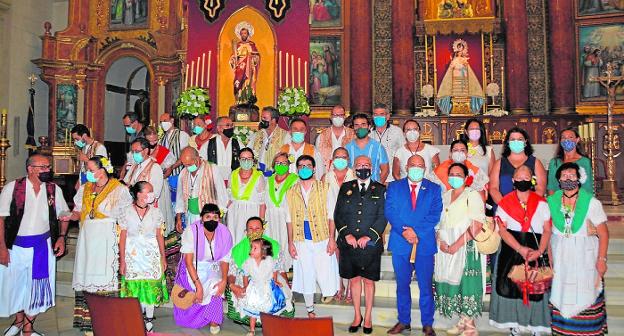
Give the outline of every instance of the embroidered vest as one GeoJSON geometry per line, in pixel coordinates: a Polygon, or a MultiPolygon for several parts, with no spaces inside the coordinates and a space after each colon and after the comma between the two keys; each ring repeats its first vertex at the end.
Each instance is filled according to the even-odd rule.
{"type": "MultiPolygon", "coordinates": [[[[217,136],[210,139],[208,143],[207,152],[207,161],[208,161],[216,165],[218,164],[217,149],[217,141],[219,137],[217,136]]],[[[232,170],[238,169],[240,165],[239,160],[240,146],[238,141],[234,141],[234,139],[230,139],[231,143],[232,141],[231,148],[232,152],[231,169],[232,170]]]]}
{"type": "Polygon", "coordinates": [[[313,241],[318,242],[329,238],[327,207],[327,197],[329,190],[328,185],[324,182],[318,181],[314,181],[309,195],[307,207],[305,205],[299,182],[289,190],[286,195],[289,210],[291,215],[293,230],[293,241],[304,241],[304,221],[307,213],[308,220],[310,225],[313,241]]]}
{"type": "MultiPolygon", "coordinates": [[[[322,131],[319,135],[318,149],[324,162],[326,171],[330,171],[330,164],[333,152],[333,148],[332,139],[334,135],[331,126],[322,131]]],[[[345,133],[343,138],[340,144],[340,146],[344,147],[355,138],[355,133],[352,128],[344,127],[345,133]]]]}

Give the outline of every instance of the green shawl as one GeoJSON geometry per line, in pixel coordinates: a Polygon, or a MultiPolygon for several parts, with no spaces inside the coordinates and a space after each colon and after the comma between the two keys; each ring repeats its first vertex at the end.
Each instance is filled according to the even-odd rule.
{"type": "MultiPolygon", "coordinates": [[[[580,187],[577,202],[575,208],[573,220],[571,227],[572,234],[575,234],[582,227],[587,214],[590,202],[593,196],[588,192],[580,187]]],[[[550,209],[553,225],[559,231],[563,233],[565,232],[565,217],[561,210],[562,206],[562,201],[563,191],[558,189],[555,193],[548,197],[547,201],[550,209]]]]}
{"type": "MultiPolygon", "coordinates": [[[[246,235],[237,245],[232,248],[231,256],[238,268],[241,268],[245,261],[249,258],[249,254],[251,250],[251,243],[248,237],[246,235]]],[[[270,242],[272,246],[273,250],[274,259],[277,259],[280,249],[279,243],[266,235],[262,235],[262,238],[270,242]]]]}

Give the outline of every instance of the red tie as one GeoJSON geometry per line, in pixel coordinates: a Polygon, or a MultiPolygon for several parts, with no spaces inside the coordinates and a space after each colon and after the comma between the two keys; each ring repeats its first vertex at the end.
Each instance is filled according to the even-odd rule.
{"type": "Polygon", "coordinates": [[[416,206],[416,191],[417,185],[410,185],[411,187],[411,196],[412,210],[415,210],[416,206]]]}

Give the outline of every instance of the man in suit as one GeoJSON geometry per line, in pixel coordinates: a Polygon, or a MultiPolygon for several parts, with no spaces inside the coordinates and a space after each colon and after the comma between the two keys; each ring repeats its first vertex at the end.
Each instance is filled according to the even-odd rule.
{"type": "Polygon", "coordinates": [[[375,281],[380,280],[380,271],[381,255],[383,251],[383,242],[381,238],[387,223],[384,214],[385,185],[371,180],[372,170],[371,158],[364,156],[360,156],[355,159],[354,167],[357,179],[344,183],[339,191],[334,215],[334,219],[338,235],[337,243],[340,252],[339,263],[340,277],[350,279],[350,283],[354,309],[354,320],[348,330],[351,334],[357,332],[362,322],[365,335],[372,333],[372,310],[375,287],[375,281]],[[362,284],[364,284],[364,292],[366,303],[366,308],[363,322],[360,307],[362,284]]]}
{"type": "Polygon", "coordinates": [[[406,167],[409,177],[389,183],[385,205],[385,213],[391,227],[388,249],[392,252],[392,258],[397,284],[396,292],[398,313],[398,322],[387,334],[398,334],[411,329],[411,300],[410,285],[412,273],[415,269],[420,293],[419,304],[424,335],[435,336],[435,332],[432,327],[435,308],[432,286],[432,279],[434,267],[434,256],[437,251],[435,229],[440,219],[442,208],[441,190],[437,184],[423,178],[426,166],[422,156],[414,155],[408,159],[406,167]],[[412,248],[416,248],[416,257],[414,263],[409,262],[412,248]]]}

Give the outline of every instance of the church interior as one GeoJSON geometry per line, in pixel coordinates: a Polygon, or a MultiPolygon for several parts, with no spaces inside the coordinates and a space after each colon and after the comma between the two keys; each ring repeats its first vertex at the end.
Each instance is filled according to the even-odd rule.
{"type": "MultiPolygon", "coordinates": [[[[24,174],[24,162],[34,150],[51,156],[55,180],[69,202],[73,198],[81,167],[70,131],[79,123],[88,127],[92,137],[106,146],[112,166],[119,170],[125,163],[131,137],[124,128],[123,116],[133,111],[143,125],[157,127],[164,112],[175,116],[177,127],[192,134],[194,119],[199,116],[216,132],[217,118],[227,116],[234,122],[234,136],[245,145],[258,127],[263,107],[274,106],[280,113],[279,125],[288,131],[288,121],[299,117],[307,122],[306,142],[314,144],[317,134],[331,125],[332,108],[340,104],[350,117],[358,113],[372,114],[375,105],[384,104],[390,110],[390,123],[401,128],[405,120],[416,119],[420,124],[420,140],[439,149],[442,161],[449,157],[449,144],[463,135],[467,119],[480,119],[498,159],[509,130],[517,126],[527,131],[536,156],[546,168],[559,146],[562,130],[577,128],[581,147],[590,159],[596,197],[604,204],[611,235],[609,245],[609,271],[605,278],[610,331],[614,336],[624,332],[624,205],[624,140],[624,1],[618,0],[117,0],[0,0],[0,79],[0,172],[0,187],[24,174]]],[[[67,255],[57,261],[57,307],[39,317],[38,328],[50,335],[79,335],[71,326],[73,252],[79,225],[71,225],[67,255]]],[[[374,318],[379,336],[395,323],[395,286],[391,258],[384,253],[381,264],[381,279],[377,285],[374,318]]],[[[319,316],[332,316],[336,335],[343,335],[352,318],[350,305],[331,303],[316,306],[319,316]]],[[[170,305],[157,312],[156,330],[169,334],[203,335],[209,332],[178,328],[172,321],[170,305]]],[[[506,335],[482,319],[477,322],[482,335],[506,335]]],[[[228,321],[220,334],[243,335],[247,330],[228,321]]],[[[11,318],[0,318],[1,330],[12,323],[11,318]]],[[[420,316],[418,304],[412,305],[412,316],[420,316]]],[[[413,286],[412,297],[418,298],[418,288],[413,286]]],[[[298,313],[306,310],[297,302],[298,313]]]]}

